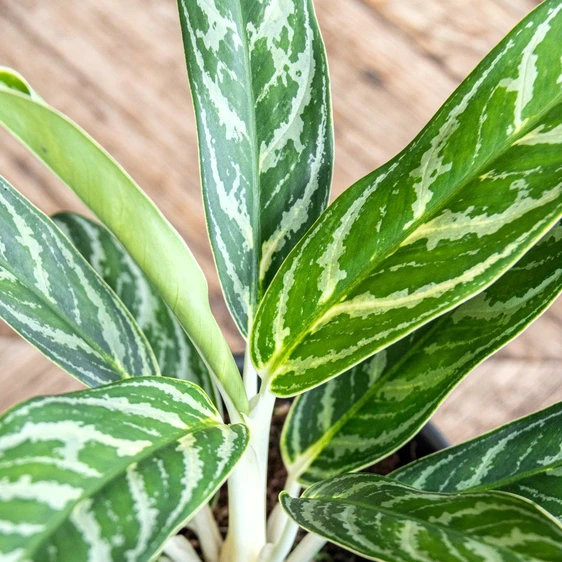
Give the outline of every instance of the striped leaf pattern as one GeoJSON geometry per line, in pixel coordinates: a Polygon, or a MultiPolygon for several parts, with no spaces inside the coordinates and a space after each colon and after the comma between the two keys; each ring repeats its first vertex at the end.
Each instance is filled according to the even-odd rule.
{"type": "Polygon", "coordinates": [[[156,357],[162,375],[190,381],[201,386],[217,405],[218,399],[207,368],[171,311],[153,288],[142,271],[119,242],[105,227],[75,213],[64,212],[53,216],[54,222],[66,235],[88,262],[116,294],[131,313],[146,337],[156,357]]]}
{"type": "Polygon", "coordinates": [[[159,369],[148,342],[125,307],[49,218],[42,213],[21,195],[4,179],[0,177],[0,317],[53,361],[88,386],[96,386],[128,377],[159,374],[159,369]]]}
{"type": "Polygon", "coordinates": [[[394,472],[392,478],[417,488],[430,491],[449,492],[499,489],[527,497],[543,507],[558,518],[562,520],[562,402],[541,411],[508,424],[470,441],[448,449],[416,462],[394,472]]]}
{"type": "Polygon", "coordinates": [[[537,318],[562,291],[562,225],[557,225],[513,267],[489,288],[452,311],[447,313],[342,375],[298,397],[292,407],[282,435],[282,452],[289,471],[303,483],[310,484],[325,478],[374,464],[408,441],[428,420],[450,391],[479,363],[515,337],[537,318]]]}
{"type": "Polygon", "coordinates": [[[337,477],[312,486],[298,499],[282,494],[282,505],[292,518],[302,527],[365,557],[383,562],[492,562],[554,561],[562,559],[562,526],[545,512],[530,502],[509,494],[498,492],[487,492],[464,494],[440,494],[420,491],[377,475],[357,474],[337,477]]]}
{"type": "Polygon", "coordinates": [[[562,3],[558,0],[546,0],[500,43],[456,91],[417,138],[393,160],[355,184],[334,202],[288,257],[263,300],[255,320],[251,342],[253,360],[272,391],[279,396],[296,395],[335,376],[484,289],[508,269],[559,220],[562,213],[562,46],[562,3]]]}
{"type": "Polygon", "coordinates": [[[153,203],[114,159],[78,126],[43,101],[20,76],[7,69],[0,69],[0,123],[70,187],[112,232],[147,276],[150,282],[176,316],[214,376],[225,389],[238,411],[247,412],[248,405],[241,379],[228,345],[210,310],[207,285],[204,275],[184,241],[153,203]]]}
{"type": "Polygon", "coordinates": [[[168,538],[211,496],[228,475],[246,447],[248,436],[244,425],[224,426],[218,413],[202,390],[191,383],[162,376],[128,380],[100,388],[59,396],[38,398],[22,404],[6,414],[0,421],[0,559],[6,562],[37,560],[57,562],[135,562],[153,559],[168,538]]]}
{"type": "Polygon", "coordinates": [[[207,221],[219,275],[229,308],[242,333],[246,335],[260,297],[285,257],[323,210],[328,200],[332,170],[333,148],[328,77],[325,53],[311,0],[178,0],[190,81],[198,126],[202,177],[207,221]]]}

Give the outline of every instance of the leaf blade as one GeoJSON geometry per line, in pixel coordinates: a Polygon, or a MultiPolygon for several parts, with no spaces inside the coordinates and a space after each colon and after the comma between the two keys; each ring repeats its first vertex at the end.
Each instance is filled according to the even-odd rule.
{"type": "Polygon", "coordinates": [[[559,493],[561,484],[562,452],[562,403],[556,405],[507,424],[488,433],[459,445],[430,456],[427,461],[421,460],[394,472],[391,477],[417,488],[439,491],[505,490],[528,498],[542,506],[555,516],[562,519],[562,510],[559,493]]]}
{"type": "Polygon", "coordinates": [[[387,456],[414,436],[428,420],[447,395],[474,367],[518,335],[554,301],[562,290],[562,226],[558,225],[551,231],[514,266],[489,288],[460,306],[342,375],[298,397],[293,404],[282,434],[282,451],[287,470],[306,484],[370,465],[387,456]]]}
{"type": "Polygon", "coordinates": [[[255,3],[237,1],[189,2],[179,0],[178,4],[189,76],[198,126],[201,168],[207,221],[218,271],[229,308],[243,335],[247,335],[257,304],[275,272],[293,246],[327,205],[331,180],[333,148],[329,88],[326,58],[312,3],[307,0],[255,3]]]}
{"type": "Polygon", "coordinates": [[[562,88],[559,81],[562,65],[556,57],[562,18],[558,1],[546,1],[512,31],[455,92],[420,135],[400,155],[347,190],[332,205],[288,257],[260,306],[251,338],[252,358],[276,395],[291,396],[321,384],[486,288],[515,262],[560,218],[562,189],[558,130],[562,123],[562,88]],[[526,84],[521,77],[530,65],[535,71],[526,84]],[[347,333],[353,333],[357,342],[350,342],[347,333]]]}
{"type": "Polygon", "coordinates": [[[370,474],[356,474],[337,477],[310,487],[299,500],[283,493],[282,502],[289,515],[300,525],[347,549],[372,559],[391,562],[409,562],[424,560],[556,560],[560,555],[562,547],[562,529],[558,523],[532,503],[509,494],[494,492],[463,494],[438,494],[419,491],[386,478],[370,474]],[[516,539],[513,534],[514,528],[518,530],[516,539]]]}
{"type": "Polygon", "coordinates": [[[87,560],[92,556],[109,560],[148,560],[159,551],[164,540],[171,534],[210,497],[230,472],[247,445],[248,435],[244,425],[225,426],[204,392],[191,383],[165,377],[146,377],[67,395],[33,399],[9,411],[0,421],[0,446],[2,450],[2,493],[0,499],[0,517],[5,523],[0,529],[0,552],[15,559],[33,558],[38,552],[54,552],[57,560],[87,560]]]}
{"type": "Polygon", "coordinates": [[[44,103],[27,85],[30,95],[11,88],[6,76],[18,76],[7,68],[0,75],[0,123],[75,192],[120,241],[147,276],[176,316],[211,370],[240,412],[247,412],[248,406],[241,380],[228,346],[209,308],[207,284],[199,266],[184,241],[151,201],[117,162],[83,130],[56,110],[44,103]],[[161,248],[165,248],[168,259],[155,261],[153,257],[161,254],[161,248]]]}
{"type": "Polygon", "coordinates": [[[50,359],[86,385],[95,386],[133,376],[158,375],[159,369],[148,342],[126,309],[89,265],[49,219],[22,196],[6,181],[0,178],[0,315],[6,322],[50,359]]]}

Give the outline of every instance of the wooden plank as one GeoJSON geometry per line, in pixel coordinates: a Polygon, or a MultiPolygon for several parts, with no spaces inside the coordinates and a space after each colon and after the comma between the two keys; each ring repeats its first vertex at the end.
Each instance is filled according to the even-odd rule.
{"type": "Polygon", "coordinates": [[[0,388],[2,388],[2,394],[0,398],[0,412],[26,399],[36,396],[52,394],[58,394],[84,388],[82,384],[53,364],[36,349],[20,339],[2,337],[0,341],[0,388]]]}
{"type": "Polygon", "coordinates": [[[433,420],[443,433],[453,444],[457,444],[501,425],[507,422],[562,401],[562,387],[561,383],[562,360],[490,359],[475,370],[453,391],[438,411],[433,420]]]}
{"type": "MultiPolygon", "coordinates": [[[[29,76],[48,100],[76,119],[95,135],[141,182],[174,222],[188,214],[201,220],[194,124],[187,88],[180,37],[173,3],[163,5],[145,0],[136,4],[134,10],[123,11],[121,4],[108,1],[78,3],[66,0],[46,4],[32,0],[13,4],[2,0],[5,5],[1,17],[22,33],[21,37],[10,36],[8,61],[29,76]],[[150,152],[167,167],[165,179],[150,169],[150,152]],[[193,195],[198,207],[188,210],[180,202],[193,195]],[[55,74],[63,82],[49,80],[55,74]],[[149,76],[150,80],[139,80],[139,75],[149,76]],[[50,51],[42,57],[40,52],[46,48],[50,51]],[[158,196],[160,192],[166,193],[161,202],[158,196]],[[146,148],[147,137],[152,141],[146,148]]],[[[317,5],[330,56],[340,159],[335,184],[338,193],[352,182],[389,158],[408,142],[454,87],[454,83],[441,76],[441,71],[405,45],[359,2],[320,0],[317,5]],[[429,91],[422,96],[417,94],[425,83],[429,91]]],[[[197,241],[194,231],[203,223],[190,223],[191,228],[181,233],[197,241]]]]}
{"type": "Polygon", "coordinates": [[[539,4],[539,0],[402,0],[362,0],[397,30],[423,49],[427,55],[443,67],[446,72],[459,79],[464,78],[490,49],[494,45],[531,10],[539,4]]]}

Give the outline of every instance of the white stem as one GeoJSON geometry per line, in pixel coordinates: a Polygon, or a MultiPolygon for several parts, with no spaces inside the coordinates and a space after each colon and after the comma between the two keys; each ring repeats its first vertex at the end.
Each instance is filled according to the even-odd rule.
{"type": "Polygon", "coordinates": [[[283,562],[291,550],[297,535],[299,527],[297,523],[292,520],[287,520],[286,524],[278,540],[271,550],[269,551],[267,556],[264,560],[268,562],[283,562]]]}
{"type": "Polygon", "coordinates": [[[170,538],[166,541],[163,551],[173,562],[201,562],[201,560],[189,541],[183,535],[177,535],[170,538]]]}
{"type": "MultiPolygon", "coordinates": [[[[283,509],[280,503],[277,503],[268,520],[267,527],[267,533],[268,541],[272,543],[277,543],[280,539],[282,533],[289,520],[287,513],[283,509]]],[[[294,497],[298,496],[302,486],[297,482],[297,477],[290,473],[289,472],[285,485],[284,490],[294,497]]]]}
{"type": "Polygon", "coordinates": [[[248,345],[245,352],[244,362],[243,379],[245,389],[249,400],[256,396],[258,392],[258,375],[251,362],[249,349],[248,345]]]}
{"type": "Polygon", "coordinates": [[[286,560],[286,562],[310,562],[320,551],[326,543],[327,541],[321,537],[315,534],[309,533],[305,537],[286,560]]]}
{"type": "Polygon", "coordinates": [[[200,542],[205,562],[219,562],[220,552],[223,545],[223,540],[216,521],[209,505],[205,505],[190,521],[189,526],[197,535],[200,542]]]}
{"type": "Polygon", "coordinates": [[[220,557],[220,562],[256,562],[261,551],[266,542],[266,510],[267,466],[269,447],[269,435],[275,397],[266,390],[262,390],[258,396],[254,397],[254,406],[245,421],[250,430],[250,442],[246,451],[236,466],[229,480],[228,488],[229,494],[229,531],[220,557]]]}

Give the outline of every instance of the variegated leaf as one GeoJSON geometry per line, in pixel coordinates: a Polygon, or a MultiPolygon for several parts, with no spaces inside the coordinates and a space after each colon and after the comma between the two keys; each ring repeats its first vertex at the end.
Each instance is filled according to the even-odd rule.
{"type": "Polygon", "coordinates": [[[8,69],[0,69],[0,124],[16,137],[71,188],[111,231],[126,249],[176,316],[213,374],[226,391],[238,410],[248,412],[248,404],[241,379],[229,348],[209,307],[207,283],[201,270],[186,244],[153,203],[116,161],[79,127],[43,101],[20,76],[8,69]]]}
{"type": "Polygon", "coordinates": [[[506,425],[458,446],[452,447],[406,466],[394,472],[390,477],[417,488],[431,491],[448,492],[501,489],[526,497],[543,507],[558,518],[562,520],[562,402],[551,407],[506,425]]]}
{"type": "Polygon", "coordinates": [[[561,218],[562,206],[562,5],[560,0],[545,0],[498,45],[457,90],[415,140],[401,154],[351,187],[331,205],[286,260],[263,300],[256,317],[251,344],[253,361],[273,392],[281,396],[295,395],[323,383],[483,290],[508,269],[561,218]]]}
{"type": "Polygon", "coordinates": [[[135,562],[152,560],[168,537],[177,531],[198,508],[206,502],[229,474],[247,445],[247,431],[244,425],[224,426],[218,413],[202,390],[191,383],[165,377],[147,377],[129,380],[92,390],[58,396],[36,398],[13,409],[0,420],[0,559],[6,562],[37,560],[64,562],[98,561],[135,562]]]}
{"type": "Polygon", "coordinates": [[[2,178],[0,178],[0,317],[53,361],[86,385],[96,386],[128,377],[159,374],[158,366],[148,343],[131,316],[121,302],[50,219],[37,209],[2,178]]]}
{"type": "Polygon", "coordinates": [[[300,475],[301,482],[309,484],[325,478],[367,466],[385,457],[412,438],[426,422],[451,390],[479,363],[515,337],[537,318],[562,291],[562,225],[557,225],[513,267],[485,291],[340,376],[298,397],[292,407],[282,435],[282,450],[285,462],[294,478],[300,475]]]}
{"type": "Polygon", "coordinates": [[[333,149],[328,76],[325,53],[311,0],[178,0],[190,81],[198,126],[204,198],[209,231],[219,274],[229,308],[242,333],[246,335],[261,296],[285,257],[323,210],[328,200],[332,170],[333,149]]]}
{"type": "Polygon", "coordinates": [[[56,225],[61,229],[90,264],[117,295],[133,316],[149,342],[156,357],[162,375],[194,382],[203,388],[217,405],[219,400],[207,368],[175,317],[159,295],[152,287],[142,271],[115,237],[104,227],[78,214],[65,212],[52,217],[56,225]]]}
{"type": "Polygon", "coordinates": [[[302,527],[365,557],[382,562],[490,562],[557,561],[562,559],[562,525],[533,503],[513,495],[499,492],[485,492],[465,494],[443,494],[424,492],[374,474],[355,474],[337,477],[311,486],[299,500],[283,494],[281,500],[286,511],[302,527]]]}

